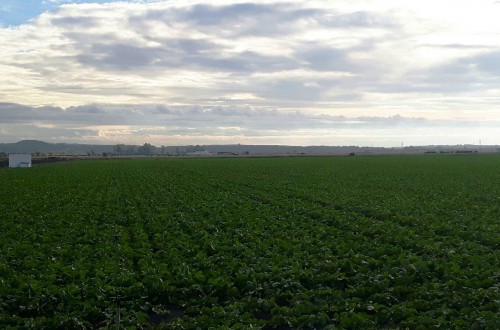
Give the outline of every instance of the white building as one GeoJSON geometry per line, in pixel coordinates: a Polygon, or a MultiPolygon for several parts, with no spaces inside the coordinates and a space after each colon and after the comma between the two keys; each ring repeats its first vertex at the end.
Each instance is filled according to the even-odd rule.
{"type": "Polygon", "coordinates": [[[9,167],[12,168],[27,168],[32,166],[32,161],[31,154],[9,154],[9,167]]]}

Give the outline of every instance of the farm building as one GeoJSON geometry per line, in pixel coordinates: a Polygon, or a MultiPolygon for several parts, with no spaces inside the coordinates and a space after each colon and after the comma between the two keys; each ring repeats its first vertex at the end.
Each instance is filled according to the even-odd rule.
{"type": "Polygon", "coordinates": [[[12,168],[27,168],[32,166],[32,163],[31,154],[9,154],[9,167],[12,168]]]}

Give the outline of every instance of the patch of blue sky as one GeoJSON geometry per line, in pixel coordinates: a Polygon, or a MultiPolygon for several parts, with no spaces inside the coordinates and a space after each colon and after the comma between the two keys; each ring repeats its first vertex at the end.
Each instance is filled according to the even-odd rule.
{"type": "Polygon", "coordinates": [[[87,3],[100,3],[98,4],[116,2],[156,2],[154,1],[143,1],[137,0],[133,1],[115,0],[0,0],[0,27],[10,27],[22,25],[35,18],[44,12],[56,9],[58,7],[63,4],[76,3],[76,4],[87,3]]]}
{"type": "Polygon", "coordinates": [[[35,0],[2,0],[0,3],[0,24],[5,27],[6,26],[15,26],[20,25],[37,16],[46,10],[50,9],[52,5],[48,3],[44,4],[45,1],[35,0]]]}

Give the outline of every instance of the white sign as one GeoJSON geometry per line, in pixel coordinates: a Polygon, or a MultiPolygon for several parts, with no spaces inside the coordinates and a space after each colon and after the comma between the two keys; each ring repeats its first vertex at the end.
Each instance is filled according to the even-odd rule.
{"type": "Polygon", "coordinates": [[[31,154],[9,154],[9,167],[12,168],[27,168],[32,166],[32,163],[31,154]]]}

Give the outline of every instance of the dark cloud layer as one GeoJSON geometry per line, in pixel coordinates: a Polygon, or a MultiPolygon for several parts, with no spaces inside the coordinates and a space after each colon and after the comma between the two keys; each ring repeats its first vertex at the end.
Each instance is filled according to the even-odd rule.
{"type": "MultiPolygon", "coordinates": [[[[226,126],[235,125],[249,128],[264,127],[271,129],[279,127],[284,130],[288,129],[292,126],[306,128],[324,128],[342,126],[349,126],[353,128],[376,126],[380,125],[386,127],[397,125],[410,126],[445,126],[474,125],[474,122],[464,121],[438,120],[430,120],[423,118],[410,118],[397,115],[387,117],[367,116],[348,117],[344,116],[334,116],[326,114],[309,115],[300,111],[282,112],[275,109],[257,109],[249,107],[209,106],[202,107],[198,106],[139,105],[108,105],[92,104],[81,106],[73,106],[65,109],[58,107],[33,107],[11,103],[0,103],[0,123],[32,123],[82,125],[140,125],[161,126],[167,123],[199,123],[200,127],[209,125],[226,126]]],[[[490,126],[498,125],[497,121],[480,124],[490,126]]]]}

